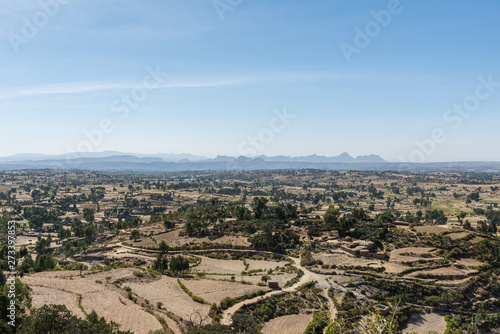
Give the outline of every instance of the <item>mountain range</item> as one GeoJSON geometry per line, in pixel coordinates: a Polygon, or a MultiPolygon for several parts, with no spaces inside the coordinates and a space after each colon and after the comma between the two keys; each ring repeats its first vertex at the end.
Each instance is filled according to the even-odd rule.
{"type": "Polygon", "coordinates": [[[379,156],[373,154],[354,157],[345,152],[337,156],[323,156],[314,154],[307,156],[294,157],[288,156],[267,156],[247,157],[243,156],[235,157],[220,155],[214,158],[210,158],[188,154],[142,154],[126,153],[115,151],[107,151],[103,152],[71,153],[61,155],[21,154],[5,157],[0,157],[0,170],[51,169],[67,169],[113,171],[159,172],[200,171],[249,170],[292,169],[356,170],[369,171],[382,171],[386,170],[403,171],[458,171],[491,172],[500,173],[500,162],[449,162],[427,163],[400,163],[388,162],[379,156]]]}
{"type": "Polygon", "coordinates": [[[270,162],[387,162],[378,155],[365,155],[354,158],[345,152],[337,156],[330,157],[313,154],[314,155],[296,157],[286,156],[268,156],[262,155],[252,158],[242,156],[238,157],[224,156],[220,155],[212,159],[203,156],[199,156],[188,154],[161,154],[163,153],[149,154],[126,153],[115,151],[105,151],[103,152],[92,152],[70,153],[59,155],[29,154],[21,154],[5,157],[0,157],[0,163],[15,163],[30,164],[51,163],[63,161],[69,162],[77,160],[80,161],[90,159],[95,162],[105,162],[103,161],[115,162],[197,162],[201,161],[206,162],[231,162],[235,161],[244,162],[248,162],[257,159],[270,162]]]}

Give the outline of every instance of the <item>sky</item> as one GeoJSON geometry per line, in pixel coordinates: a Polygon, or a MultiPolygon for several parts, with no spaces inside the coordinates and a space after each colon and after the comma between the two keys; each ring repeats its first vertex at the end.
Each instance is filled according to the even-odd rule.
{"type": "Polygon", "coordinates": [[[62,154],[77,151],[115,151],[142,153],[188,153],[210,157],[221,155],[283,155],[298,156],[314,154],[332,156],[347,152],[352,155],[378,154],[389,161],[499,161],[500,121],[500,20],[500,1],[324,0],[309,1],[219,0],[68,0],[14,1],[0,0],[0,157],[21,153],[62,154]]]}

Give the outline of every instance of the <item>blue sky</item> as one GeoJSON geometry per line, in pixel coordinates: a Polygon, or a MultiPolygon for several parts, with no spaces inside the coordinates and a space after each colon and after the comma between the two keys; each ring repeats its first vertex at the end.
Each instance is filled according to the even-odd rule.
{"type": "Polygon", "coordinates": [[[499,139],[500,76],[499,1],[354,1],[348,0],[288,1],[238,0],[115,0],[111,1],[55,0],[27,1],[7,2],[0,9],[0,64],[1,156],[22,153],[60,154],[79,149],[97,151],[113,150],[142,153],[189,153],[208,156],[249,154],[284,155],[337,155],[345,151],[354,156],[373,153],[392,161],[500,160],[499,139]],[[148,78],[148,69],[163,72],[160,83],[134,104],[126,117],[116,110],[122,96],[143,89],[143,80],[148,78]],[[470,102],[467,113],[459,114],[452,108],[470,102]],[[292,115],[284,122],[276,119],[276,111],[292,115]],[[361,31],[368,43],[356,43],[357,31],[361,31]],[[345,45],[358,49],[345,57],[345,45]],[[103,121],[108,125],[106,133],[99,126],[103,121]],[[372,12],[387,20],[379,23],[372,12]],[[482,93],[482,99],[475,98],[477,89],[482,93]]]}

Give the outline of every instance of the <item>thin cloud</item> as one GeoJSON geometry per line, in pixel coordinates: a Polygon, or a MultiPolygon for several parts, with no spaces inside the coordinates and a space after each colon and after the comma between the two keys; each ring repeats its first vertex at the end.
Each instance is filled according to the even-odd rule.
{"type": "MultiPolygon", "coordinates": [[[[289,72],[261,73],[247,75],[243,75],[237,78],[216,79],[212,80],[208,79],[188,79],[171,82],[166,78],[164,84],[160,85],[157,89],[182,89],[210,87],[218,87],[255,84],[270,82],[315,81],[360,81],[383,80],[390,80],[375,74],[346,74],[330,72],[310,71],[291,71],[289,72]]],[[[23,97],[32,97],[48,95],[71,95],[100,92],[116,90],[124,90],[131,89],[141,83],[129,81],[127,82],[73,82],[41,85],[37,86],[16,89],[0,93],[0,100],[5,99],[23,97]]]]}
{"type": "MultiPolygon", "coordinates": [[[[122,90],[131,89],[139,84],[132,82],[105,83],[99,82],[72,82],[70,83],[64,83],[47,85],[43,85],[18,89],[1,93],[0,94],[0,99],[4,99],[22,97],[32,97],[48,95],[70,95],[103,91],[122,90]]],[[[158,89],[187,88],[212,87],[235,85],[243,82],[240,80],[222,80],[218,81],[193,81],[165,83],[158,87],[158,89]]]]}
{"type": "Polygon", "coordinates": [[[391,74],[391,75],[376,73],[347,73],[328,71],[286,71],[284,72],[264,73],[260,73],[249,75],[243,77],[247,83],[256,82],[279,82],[302,81],[381,81],[407,81],[435,79],[435,75],[429,76],[423,75],[415,76],[411,76],[400,74],[391,74]]]}

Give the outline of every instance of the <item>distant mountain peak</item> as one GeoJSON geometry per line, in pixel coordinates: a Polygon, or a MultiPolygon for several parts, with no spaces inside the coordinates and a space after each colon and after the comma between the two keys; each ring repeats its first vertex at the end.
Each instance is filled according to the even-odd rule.
{"type": "Polygon", "coordinates": [[[357,162],[386,162],[384,159],[377,155],[371,154],[367,155],[363,155],[357,156],[354,160],[357,162]]]}
{"type": "Polygon", "coordinates": [[[20,154],[9,157],[0,157],[0,170],[35,168],[50,168],[59,169],[72,168],[96,170],[202,170],[212,169],[225,170],[237,169],[241,170],[287,168],[329,168],[333,166],[374,164],[387,163],[380,156],[372,154],[358,156],[354,158],[345,151],[337,156],[328,156],[313,154],[306,156],[268,156],[262,155],[254,157],[239,156],[235,157],[224,155],[219,155],[213,159],[187,154],[164,154],[160,153],[150,154],[139,154],[110,151],[94,152],[72,153],[57,155],[29,154],[20,154]]]}
{"type": "Polygon", "coordinates": [[[353,159],[353,157],[349,154],[346,152],[341,153],[338,157],[343,157],[351,159],[353,159]]]}

